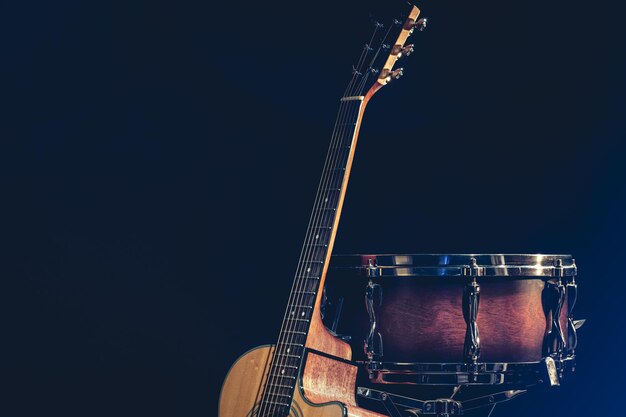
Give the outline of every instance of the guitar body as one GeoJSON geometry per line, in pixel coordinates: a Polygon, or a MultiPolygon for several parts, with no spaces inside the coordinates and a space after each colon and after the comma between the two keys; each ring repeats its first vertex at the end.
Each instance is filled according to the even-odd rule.
{"type": "MultiPolygon", "coordinates": [[[[299,378],[299,384],[294,393],[289,417],[384,417],[383,415],[357,407],[355,399],[355,390],[356,366],[332,359],[320,354],[308,352],[304,369],[299,378]]],[[[256,417],[255,410],[261,400],[262,388],[265,382],[275,346],[266,345],[252,349],[239,358],[230,369],[222,388],[219,405],[218,417],[256,417]]]]}

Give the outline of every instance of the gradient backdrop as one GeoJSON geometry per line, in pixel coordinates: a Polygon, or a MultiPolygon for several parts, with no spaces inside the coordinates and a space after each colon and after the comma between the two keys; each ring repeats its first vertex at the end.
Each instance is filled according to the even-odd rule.
{"type": "MultiPolygon", "coordinates": [[[[220,385],[231,363],[250,347],[275,341],[340,97],[355,60],[371,31],[370,12],[381,16],[400,7],[400,1],[231,2],[222,6],[205,2],[67,1],[4,3],[0,6],[3,110],[1,123],[0,336],[0,416],[168,416],[205,417],[215,415],[220,385]]],[[[572,253],[578,262],[580,295],[576,316],[589,319],[580,333],[577,376],[565,387],[523,397],[496,410],[495,416],[571,416],[619,414],[624,371],[626,286],[624,282],[626,83],[626,38],[622,11],[586,1],[469,2],[424,0],[418,3],[431,22],[427,31],[414,37],[417,52],[403,63],[406,76],[377,95],[367,110],[336,244],[336,253],[377,252],[572,253]]]]}

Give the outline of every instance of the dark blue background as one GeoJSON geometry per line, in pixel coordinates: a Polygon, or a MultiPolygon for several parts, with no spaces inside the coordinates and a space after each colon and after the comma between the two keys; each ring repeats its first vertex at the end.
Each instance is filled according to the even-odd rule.
{"type": "MultiPolygon", "coordinates": [[[[381,15],[397,6],[389,1],[254,2],[245,0],[217,6],[208,2],[6,2],[1,5],[2,84],[1,243],[1,416],[215,416],[220,385],[231,363],[248,348],[275,340],[340,97],[353,63],[370,32],[369,12],[381,15]]],[[[510,402],[497,415],[615,415],[622,387],[626,290],[622,280],[626,204],[624,178],[626,39],[621,11],[606,5],[580,1],[464,2],[423,0],[418,4],[430,19],[429,30],[413,38],[417,52],[405,62],[405,77],[376,96],[367,109],[335,252],[540,252],[573,253],[579,266],[580,297],[576,316],[590,319],[581,332],[578,374],[567,386],[510,402]]]]}

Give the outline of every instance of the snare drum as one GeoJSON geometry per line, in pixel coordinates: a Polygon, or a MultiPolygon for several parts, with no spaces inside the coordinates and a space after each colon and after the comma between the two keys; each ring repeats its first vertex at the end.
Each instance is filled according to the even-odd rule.
{"type": "Polygon", "coordinates": [[[365,255],[333,256],[327,282],[328,292],[347,298],[336,333],[351,335],[356,358],[366,367],[372,382],[379,383],[446,385],[472,384],[529,386],[544,381],[557,385],[565,372],[573,367],[577,324],[572,315],[577,293],[575,261],[568,255],[505,255],[499,254],[465,255],[365,255]],[[349,301],[351,292],[360,287],[360,302],[349,301]]]}

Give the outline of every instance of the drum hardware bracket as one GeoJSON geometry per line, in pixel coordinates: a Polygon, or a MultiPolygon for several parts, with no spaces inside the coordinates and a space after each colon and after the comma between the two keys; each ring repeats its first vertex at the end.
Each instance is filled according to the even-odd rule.
{"type": "Polygon", "coordinates": [[[479,266],[478,267],[476,258],[471,258],[470,261],[470,265],[468,266],[464,266],[462,270],[462,272],[463,276],[470,277],[477,277],[484,276],[486,271],[485,267],[479,266]]]}
{"type": "Polygon", "coordinates": [[[383,392],[380,396],[380,401],[382,402],[390,417],[402,417],[402,416],[396,405],[393,401],[390,396],[383,392]]]}
{"type": "Polygon", "coordinates": [[[380,360],[383,356],[383,344],[382,335],[377,330],[377,326],[376,315],[374,306],[376,293],[378,293],[378,306],[382,305],[382,287],[370,280],[367,285],[365,301],[370,323],[370,327],[368,335],[364,343],[364,347],[365,353],[369,360],[372,361],[380,360]]]}

